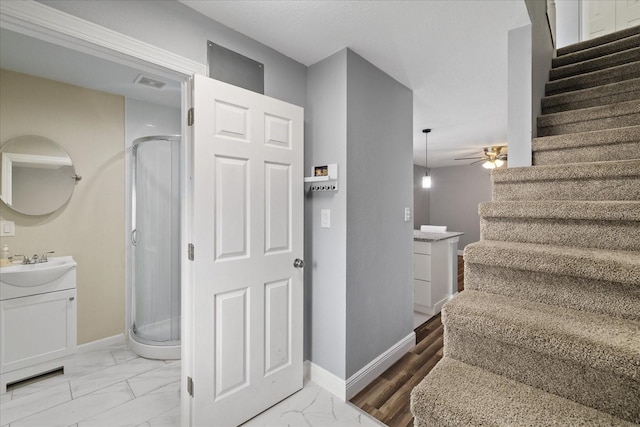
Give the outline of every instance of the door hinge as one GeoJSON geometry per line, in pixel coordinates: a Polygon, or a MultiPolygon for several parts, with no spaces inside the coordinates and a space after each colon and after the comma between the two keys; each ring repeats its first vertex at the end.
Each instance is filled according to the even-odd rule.
{"type": "Polygon", "coordinates": [[[193,107],[188,110],[188,126],[192,126],[194,123],[194,109],[193,107]]]}
{"type": "Polygon", "coordinates": [[[189,243],[188,246],[188,259],[192,261],[194,260],[194,245],[191,243],[189,243]]]}
{"type": "Polygon", "coordinates": [[[193,381],[191,377],[187,377],[187,390],[188,394],[192,397],[194,396],[194,386],[193,381]]]}

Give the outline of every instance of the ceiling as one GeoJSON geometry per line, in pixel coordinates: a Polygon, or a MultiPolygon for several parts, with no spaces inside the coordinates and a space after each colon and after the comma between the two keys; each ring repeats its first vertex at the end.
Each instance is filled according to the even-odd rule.
{"type": "MultiPolygon", "coordinates": [[[[530,22],[523,0],[326,1],[322,0],[218,1],[184,0],[184,4],[209,17],[264,44],[305,65],[311,65],[346,47],[351,49],[414,91],[414,163],[425,165],[425,134],[420,131],[426,127],[434,129],[429,135],[429,167],[464,165],[471,161],[455,161],[454,158],[480,155],[484,146],[505,144],[507,132],[507,31],[530,22]]],[[[160,91],[133,83],[141,71],[3,29],[0,33],[0,66],[11,70],[163,105],[180,108],[180,86],[177,82],[149,75],[168,84],[160,91]]]]}
{"type": "Polygon", "coordinates": [[[9,70],[83,87],[124,96],[143,101],[177,108],[181,107],[181,87],[179,82],[146,73],[143,74],[167,84],[160,90],[134,83],[141,71],[87,54],[4,29],[0,29],[0,67],[9,70]]]}
{"type": "Polygon", "coordinates": [[[471,163],[452,159],[482,154],[482,147],[507,143],[507,34],[509,30],[530,23],[524,0],[320,1],[295,1],[179,0],[189,7],[306,65],[311,65],[346,47],[352,50],[400,82],[414,91],[414,163],[425,165],[425,134],[420,131],[425,128],[433,128],[428,137],[429,167],[460,165],[471,163]]]}

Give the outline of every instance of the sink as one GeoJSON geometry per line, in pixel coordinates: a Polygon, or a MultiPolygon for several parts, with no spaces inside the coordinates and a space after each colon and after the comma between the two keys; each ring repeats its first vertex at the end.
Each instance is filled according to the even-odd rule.
{"type": "Polygon", "coordinates": [[[43,263],[29,264],[14,264],[0,268],[0,282],[13,286],[24,287],[30,287],[43,285],[51,282],[61,277],[71,270],[76,268],[77,264],[70,255],[63,257],[49,257],[47,262],[43,263]]]}

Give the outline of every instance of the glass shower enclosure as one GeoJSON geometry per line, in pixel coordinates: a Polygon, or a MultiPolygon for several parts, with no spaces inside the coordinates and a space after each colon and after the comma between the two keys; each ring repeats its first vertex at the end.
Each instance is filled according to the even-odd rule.
{"type": "Polygon", "coordinates": [[[131,350],[143,357],[155,359],[180,359],[180,151],[181,136],[177,135],[141,137],[132,142],[132,228],[130,236],[132,248],[132,285],[130,339],[129,343],[131,350]]]}

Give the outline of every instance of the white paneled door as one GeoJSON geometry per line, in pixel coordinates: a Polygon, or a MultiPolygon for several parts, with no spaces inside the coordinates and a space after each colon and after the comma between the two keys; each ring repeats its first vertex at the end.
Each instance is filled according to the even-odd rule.
{"type": "Polygon", "coordinates": [[[221,82],[197,75],[193,79],[194,122],[193,127],[193,242],[194,246],[192,335],[194,392],[191,418],[193,426],[233,426],[244,422],[300,389],[303,384],[303,271],[293,263],[303,255],[303,108],[221,82]]]}

